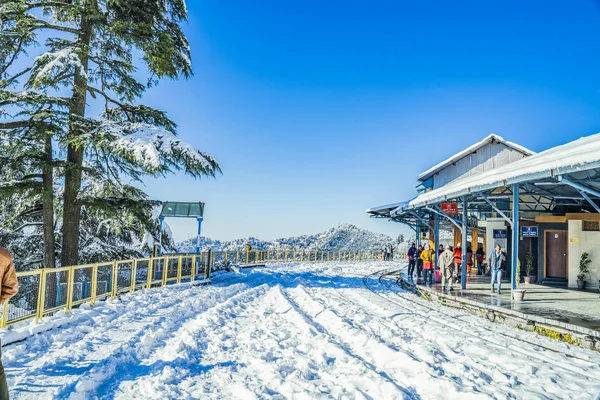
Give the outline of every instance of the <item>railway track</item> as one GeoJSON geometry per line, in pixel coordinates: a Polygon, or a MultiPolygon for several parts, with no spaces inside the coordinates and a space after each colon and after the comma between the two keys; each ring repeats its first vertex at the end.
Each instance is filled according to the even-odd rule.
{"type": "Polygon", "coordinates": [[[600,380],[600,364],[572,354],[568,354],[559,349],[544,345],[513,335],[502,333],[503,343],[491,334],[489,330],[474,325],[462,326],[465,322],[463,318],[473,316],[466,313],[458,315],[452,315],[439,310],[438,308],[428,304],[424,304],[422,300],[401,289],[394,279],[390,279],[391,275],[401,272],[404,268],[386,269],[363,276],[363,282],[365,287],[378,296],[399,307],[404,309],[409,313],[421,317],[439,325],[449,328],[464,335],[471,335],[475,332],[492,347],[502,351],[509,350],[527,357],[537,359],[542,362],[551,364],[560,369],[591,379],[600,380]],[[567,358],[577,362],[586,364],[586,366],[572,365],[557,362],[543,355],[546,351],[557,353],[561,353],[567,358]],[[593,367],[596,371],[592,374],[587,369],[593,367]],[[537,352],[531,351],[532,346],[537,352]]]}

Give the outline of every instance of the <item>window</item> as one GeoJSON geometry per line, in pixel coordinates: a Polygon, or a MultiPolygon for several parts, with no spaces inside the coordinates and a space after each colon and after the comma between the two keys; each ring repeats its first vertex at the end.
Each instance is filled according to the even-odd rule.
{"type": "Polygon", "coordinates": [[[582,221],[582,230],[585,231],[600,231],[600,221],[584,221],[586,220],[582,221]]]}

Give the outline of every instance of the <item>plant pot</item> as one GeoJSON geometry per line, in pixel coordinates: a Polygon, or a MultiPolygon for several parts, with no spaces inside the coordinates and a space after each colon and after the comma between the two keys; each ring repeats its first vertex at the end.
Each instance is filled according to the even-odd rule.
{"type": "Polygon", "coordinates": [[[582,280],[577,280],[577,286],[578,290],[584,290],[586,286],[586,281],[582,280]]]}
{"type": "Polygon", "coordinates": [[[526,290],[524,289],[514,289],[516,290],[512,290],[512,296],[514,301],[523,301],[524,299],[525,294],[526,290]]]}
{"type": "Polygon", "coordinates": [[[535,284],[537,281],[537,276],[535,275],[528,275],[524,277],[524,282],[527,284],[535,284]]]}

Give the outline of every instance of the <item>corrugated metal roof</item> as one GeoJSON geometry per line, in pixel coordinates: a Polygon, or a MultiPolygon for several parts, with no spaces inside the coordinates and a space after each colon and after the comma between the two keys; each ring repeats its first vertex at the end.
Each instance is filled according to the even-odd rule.
{"type": "Polygon", "coordinates": [[[500,136],[492,133],[481,141],[467,148],[420,174],[417,178],[421,181],[428,179],[436,173],[450,165],[475,152],[487,144],[492,142],[501,143],[526,155],[532,155],[536,153],[518,144],[506,140],[500,136]]]}

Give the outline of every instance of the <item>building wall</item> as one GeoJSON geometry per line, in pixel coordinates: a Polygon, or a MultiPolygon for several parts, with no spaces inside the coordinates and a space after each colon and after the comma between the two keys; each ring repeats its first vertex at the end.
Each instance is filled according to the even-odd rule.
{"type": "Polygon", "coordinates": [[[508,252],[508,244],[510,240],[509,232],[504,219],[500,218],[488,218],[486,222],[486,236],[487,238],[485,251],[487,259],[495,250],[496,244],[500,244],[504,252],[508,252]],[[493,230],[499,230],[497,229],[507,230],[507,239],[502,240],[494,239],[493,236],[493,230]]]}
{"type": "MultiPolygon", "coordinates": [[[[538,271],[537,276],[539,282],[545,278],[544,273],[544,246],[545,244],[544,239],[546,230],[568,230],[568,223],[538,223],[538,254],[537,258],[538,262],[538,271]]],[[[572,265],[568,259],[569,272],[572,265]]]]}
{"type": "Polygon", "coordinates": [[[524,154],[501,143],[489,143],[475,152],[465,157],[440,171],[433,176],[433,189],[438,188],[458,178],[478,174],[488,170],[496,168],[524,158],[524,154]]]}
{"type": "Polygon", "coordinates": [[[582,231],[583,220],[570,220],[568,223],[569,238],[568,247],[568,260],[569,264],[568,275],[568,286],[571,288],[577,288],[577,276],[579,272],[579,263],[582,252],[588,252],[592,261],[589,266],[590,272],[586,280],[588,288],[598,288],[600,276],[600,232],[596,231],[582,231]]]}

